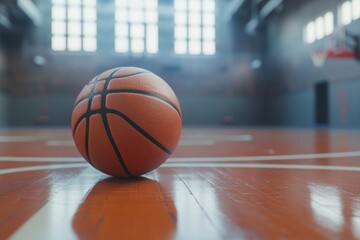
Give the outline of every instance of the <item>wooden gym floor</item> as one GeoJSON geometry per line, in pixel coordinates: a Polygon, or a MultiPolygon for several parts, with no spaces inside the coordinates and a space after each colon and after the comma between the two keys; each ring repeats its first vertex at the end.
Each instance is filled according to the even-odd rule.
{"type": "Polygon", "coordinates": [[[228,239],[360,239],[360,131],[292,129],[184,129],[180,144],[173,156],[160,168],[137,180],[124,180],[111,178],[91,168],[79,155],[73,144],[70,129],[50,129],[46,130],[22,129],[18,130],[1,130],[0,135],[0,239],[187,239],[195,240],[228,239]]]}

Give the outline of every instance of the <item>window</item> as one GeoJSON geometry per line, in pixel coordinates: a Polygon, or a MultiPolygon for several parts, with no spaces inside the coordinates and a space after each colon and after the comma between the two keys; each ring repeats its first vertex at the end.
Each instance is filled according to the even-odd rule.
{"type": "Polygon", "coordinates": [[[324,32],[326,36],[331,34],[334,30],[334,16],[332,12],[327,12],[324,16],[324,32]]]}
{"type": "Polygon", "coordinates": [[[305,30],[305,39],[306,43],[310,43],[308,44],[315,42],[316,38],[315,25],[316,24],[312,21],[308,23],[305,30]]]}
{"type": "Polygon", "coordinates": [[[350,0],[342,3],[339,8],[339,24],[342,25],[347,25],[351,23],[354,20],[358,19],[360,16],[360,0],[350,0]]]}
{"type": "Polygon", "coordinates": [[[52,0],[52,7],[51,14],[52,18],[51,33],[52,33],[51,46],[54,51],[83,51],[92,52],[97,50],[97,42],[96,38],[97,32],[96,19],[97,21],[96,4],[96,0],[73,0],[69,1],[63,0],[52,0]]]}
{"type": "Polygon", "coordinates": [[[115,0],[115,51],[121,53],[126,53],[130,52],[139,54],[145,52],[151,54],[156,54],[158,51],[158,0],[115,0]]]}
{"type": "Polygon", "coordinates": [[[340,20],[339,24],[342,25],[346,25],[350,23],[351,23],[352,19],[352,2],[350,1],[346,1],[340,6],[339,13],[339,20],[340,20]]]}
{"type": "Polygon", "coordinates": [[[174,29],[174,52],[177,54],[186,54],[197,55],[201,54],[208,55],[213,55],[216,53],[215,28],[215,0],[174,0],[174,8],[175,12],[174,21],[175,26],[174,29]]]}
{"type": "Polygon", "coordinates": [[[304,32],[305,36],[304,39],[305,43],[311,44],[312,43],[325,37],[326,36],[330,35],[334,30],[334,16],[332,12],[328,12],[324,15],[319,17],[314,21],[309,22],[306,26],[304,32]]]}
{"type": "Polygon", "coordinates": [[[354,0],[350,1],[345,1],[339,8],[339,24],[342,25],[346,25],[350,24],[353,20],[358,20],[356,19],[360,18],[360,0],[354,0]]]}
{"type": "Polygon", "coordinates": [[[353,10],[352,14],[353,20],[357,20],[356,19],[360,18],[360,0],[353,0],[352,3],[352,10],[353,10]]]}

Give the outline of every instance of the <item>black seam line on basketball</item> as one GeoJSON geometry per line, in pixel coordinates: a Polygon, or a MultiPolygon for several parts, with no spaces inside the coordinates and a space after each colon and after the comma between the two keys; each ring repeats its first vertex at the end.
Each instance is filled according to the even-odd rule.
{"type": "Polygon", "coordinates": [[[166,103],[175,109],[181,118],[181,114],[178,108],[170,101],[167,98],[155,93],[150,92],[146,91],[131,89],[119,89],[117,90],[108,90],[107,92],[108,94],[115,93],[128,93],[139,94],[149,96],[160,100],[166,103]]]}
{"type": "MultiPolygon", "coordinates": [[[[145,73],[150,73],[148,72],[142,71],[144,72],[139,72],[127,75],[116,77],[109,77],[108,80],[110,81],[116,79],[120,79],[133,76],[138,75],[145,73]]],[[[75,107],[83,101],[87,99],[89,99],[90,95],[85,97],[84,97],[80,99],[75,103],[74,107],[75,107]]],[[[108,79],[104,79],[102,80],[97,80],[90,84],[87,84],[87,86],[91,86],[89,85],[94,84],[95,87],[97,85],[94,83],[98,83],[100,81],[105,81],[108,79]]],[[[97,93],[94,93],[97,95],[101,95],[101,92],[97,93]]],[[[117,70],[121,70],[123,68],[120,68],[117,70]]],[[[105,90],[105,85],[104,88],[105,90]]]]}
{"type": "MultiPolygon", "coordinates": [[[[96,86],[96,84],[95,83],[92,87],[89,97],[87,112],[86,120],[86,124],[85,141],[86,155],[88,160],[91,165],[95,167],[90,158],[89,149],[89,140],[90,122],[90,118],[89,114],[91,110],[91,106],[93,101],[94,94],[94,90],[96,86]]],[[[97,81],[100,75],[99,74],[95,80],[95,82],[97,81]]]]}
{"type": "Polygon", "coordinates": [[[148,133],[143,129],[127,116],[124,114],[122,112],[111,109],[106,109],[106,113],[114,114],[123,119],[146,138],[154,144],[163,151],[169,155],[173,154],[172,153],[172,152],[155,139],[148,133]]]}
{"type": "Polygon", "coordinates": [[[105,129],[109,140],[117,156],[118,160],[124,171],[129,177],[134,177],[134,176],[128,169],[116,144],[113,136],[111,132],[106,113],[106,104],[107,88],[110,82],[112,77],[118,70],[118,69],[113,72],[110,75],[106,81],[102,92],[101,107],[100,111],[105,129]]]}
{"type": "MultiPolygon", "coordinates": [[[[91,90],[89,95],[85,98],[88,99],[89,99],[87,110],[78,120],[74,127],[73,132],[73,137],[74,135],[76,130],[78,126],[78,125],[84,117],[88,114],[89,110],[89,105],[91,109],[91,102],[93,101],[89,101],[95,96],[96,96],[93,91],[96,85],[94,85],[91,90]]],[[[80,99],[76,104],[75,102],[74,108],[83,100],[80,101],[80,99]]],[[[98,75],[97,77],[99,77],[98,75]]]]}
{"type": "Polygon", "coordinates": [[[91,83],[88,83],[87,86],[91,85],[95,83],[97,83],[103,81],[111,80],[115,79],[119,79],[127,77],[129,77],[145,73],[151,73],[147,71],[141,71],[143,72],[139,72],[126,75],[121,76],[117,76],[109,78],[100,79],[95,82],[95,81],[91,83]]]}
{"type": "MultiPolygon", "coordinates": [[[[85,97],[82,98],[75,103],[74,108],[83,101],[84,101],[88,99],[90,103],[90,98],[93,97],[100,95],[102,94],[100,93],[94,93],[93,90],[95,89],[96,85],[97,84],[94,84],[92,87],[92,88],[89,95],[85,97]]],[[[75,131],[80,123],[82,119],[83,119],[87,116],[87,112],[81,116],[78,120],[74,127],[73,133],[73,137],[75,132],[75,131]]],[[[117,68],[107,77],[111,79],[113,75],[114,74],[119,70],[123,69],[123,67],[118,67],[120,68],[117,68]]],[[[100,75],[98,75],[95,80],[94,80],[92,84],[95,83],[98,83],[100,75]]],[[[91,117],[91,114],[90,115],[91,117]]]]}
{"type": "Polygon", "coordinates": [[[91,83],[86,84],[86,86],[96,83],[97,83],[98,79],[100,75],[97,75],[91,83]]]}
{"type": "Polygon", "coordinates": [[[93,94],[96,84],[97,83],[100,76],[101,75],[97,75],[94,80],[91,84],[87,84],[84,86],[89,86],[94,83],[95,83],[91,88],[91,90],[89,94],[89,95],[84,98],[81,98],[75,102],[74,107],[74,108],[81,102],[85,99],[86,99],[90,98],[91,94],[92,92],[93,94]]]}
{"type": "MultiPolygon", "coordinates": [[[[180,117],[182,116],[178,108],[170,101],[167,98],[155,93],[140,90],[128,89],[117,89],[115,90],[107,90],[107,94],[116,93],[130,93],[144,95],[152,97],[160,100],[166,103],[172,107],[176,110],[180,117]]],[[[94,96],[97,96],[103,94],[101,93],[95,93],[94,96]]]]}
{"type": "MultiPolygon", "coordinates": [[[[91,111],[91,114],[88,114],[87,112],[81,116],[75,125],[73,133],[73,136],[75,136],[75,132],[76,132],[78,126],[82,120],[86,119],[86,121],[88,120],[93,113],[91,111]]],[[[88,162],[94,167],[96,168],[93,164],[89,157],[87,151],[86,153],[88,158],[88,162]]],[[[85,145],[87,141],[85,138],[85,145]]],[[[86,136],[85,137],[86,139],[86,136]]]]}
{"type": "MultiPolygon", "coordinates": [[[[110,109],[105,109],[106,113],[112,113],[120,117],[126,121],[144,136],[149,140],[152,142],[165,152],[170,155],[173,153],[165,147],[163,146],[149,134],[144,130],[140,127],[132,120],[127,116],[124,114],[118,111],[110,109]]],[[[102,110],[94,110],[89,113],[89,117],[96,114],[101,114],[102,112],[102,110]]],[[[85,114],[80,117],[78,122],[80,122],[85,118],[87,114],[85,114]]]]}

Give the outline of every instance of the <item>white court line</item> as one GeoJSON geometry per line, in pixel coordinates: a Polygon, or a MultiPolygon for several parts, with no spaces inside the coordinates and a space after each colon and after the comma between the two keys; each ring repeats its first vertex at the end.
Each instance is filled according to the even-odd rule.
{"type": "Polygon", "coordinates": [[[49,140],[47,141],[46,142],[47,146],[61,147],[65,146],[64,147],[68,146],[71,147],[75,146],[75,144],[73,140],[49,140]]]}
{"type": "MultiPolygon", "coordinates": [[[[58,192],[55,196],[30,218],[12,235],[11,235],[9,239],[14,240],[32,239],[43,240],[61,240],[65,238],[68,239],[76,239],[78,238],[71,225],[72,221],[81,202],[91,188],[91,186],[76,190],[76,196],[71,196],[74,198],[74,202],[64,203],[64,196],[68,196],[69,192],[65,189],[58,192]]],[[[85,176],[95,170],[88,167],[70,182],[76,184],[83,183],[83,178],[88,181],[88,177],[85,176]]],[[[94,184],[96,183],[97,179],[94,179],[94,184]]]]}
{"type": "MultiPolygon", "coordinates": [[[[267,169],[282,169],[305,170],[321,170],[344,171],[360,171],[360,167],[354,166],[336,166],[314,165],[285,164],[253,164],[231,163],[165,163],[159,168],[228,168],[267,169]]],[[[83,163],[85,164],[66,164],[46,165],[36,166],[5,169],[0,170],[0,175],[23,172],[27,171],[46,170],[52,170],[74,168],[90,168],[89,164],[83,163]]]]}
{"type": "MultiPolygon", "coordinates": [[[[207,136],[205,140],[203,135],[199,136],[191,137],[187,137],[186,139],[180,139],[178,146],[213,146],[218,142],[243,142],[252,141],[253,137],[250,135],[213,135],[207,136]]],[[[71,147],[75,146],[74,141],[72,140],[50,140],[46,141],[47,146],[56,147],[71,147]]]]}
{"type": "MultiPolygon", "coordinates": [[[[216,141],[212,140],[180,140],[178,145],[181,146],[214,146],[216,143],[216,141]]],[[[75,146],[74,141],[66,140],[48,140],[50,141],[46,141],[47,146],[54,147],[73,147],[75,146]]]]}
{"type": "MultiPolygon", "coordinates": [[[[249,161],[257,161],[286,160],[309,160],[316,159],[335,158],[339,158],[360,157],[360,151],[355,151],[351,152],[346,152],[324,153],[304,154],[282,155],[278,155],[252,156],[230,157],[208,157],[174,158],[169,158],[168,162],[226,162],[249,161]]],[[[83,162],[84,160],[83,158],[69,157],[22,157],[4,156],[0,156],[0,162],[11,161],[36,162],[83,162]]]]}
{"type": "Polygon", "coordinates": [[[360,151],[356,151],[352,152],[346,152],[324,153],[304,154],[282,155],[260,156],[255,156],[233,157],[207,157],[185,158],[170,158],[168,162],[223,162],[246,161],[259,161],[282,160],[295,160],[316,159],[333,158],[356,157],[360,157],[360,151]]]}
{"type": "Polygon", "coordinates": [[[313,165],[306,165],[284,164],[252,164],[230,163],[165,163],[160,167],[171,168],[181,167],[198,168],[242,168],[265,169],[282,169],[305,170],[323,170],[344,171],[360,171],[360,167],[344,166],[335,166],[313,165]]]}
{"type": "Polygon", "coordinates": [[[89,166],[89,164],[84,163],[80,164],[80,163],[78,164],[60,164],[46,165],[36,166],[24,167],[5,169],[1,169],[0,171],[0,175],[4,174],[15,173],[23,172],[27,171],[46,170],[60,169],[75,168],[81,168],[89,166]]]}
{"type": "MultiPolygon", "coordinates": [[[[234,141],[211,140],[213,139],[206,140],[186,139],[187,140],[183,139],[185,140],[180,140],[178,144],[180,146],[212,146],[216,145],[217,142],[232,142],[234,141]]],[[[58,140],[50,140],[46,142],[47,146],[54,147],[71,147],[75,146],[74,142],[65,140],[64,141],[58,140]]],[[[243,141],[250,141],[248,140],[240,140],[243,141]]]]}
{"type": "Polygon", "coordinates": [[[212,135],[207,135],[201,134],[203,135],[192,135],[194,136],[189,135],[188,134],[184,140],[196,140],[200,141],[205,140],[209,140],[225,142],[231,142],[248,141],[252,141],[254,136],[250,135],[212,135]]]}
{"type": "Polygon", "coordinates": [[[82,162],[86,161],[82,158],[76,157],[22,157],[4,156],[0,156],[0,162],[8,162],[6,161],[15,162],[82,162]]]}
{"type": "Polygon", "coordinates": [[[216,142],[215,140],[197,140],[191,139],[193,140],[180,140],[178,144],[180,146],[213,146],[217,143],[216,142]]]}
{"type": "Polygon", "coordinates": [[[14,143],[31,142],[35,142],[42,141],[48,138],[44,137],[45,136],[0,136],[0,143],[14,143]]]}

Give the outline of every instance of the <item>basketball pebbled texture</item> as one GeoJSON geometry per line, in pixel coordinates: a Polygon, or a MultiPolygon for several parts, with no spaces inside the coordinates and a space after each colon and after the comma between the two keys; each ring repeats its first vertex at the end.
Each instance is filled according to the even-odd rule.
{"type": "Polygon", "coordinates": [[[134,177],[139,176],[157,168],[170,156],[176,147],[181,133],[182,121],[181,109],[176,95],[166,82],[156,75],[144,69],[133,67],[122,67],[108,70],[92,79],[81,91],[75,103],[72,115],[72,131],[75,144],[81,155],[95,168],[107,174],[118,177],[134,177]]]}

